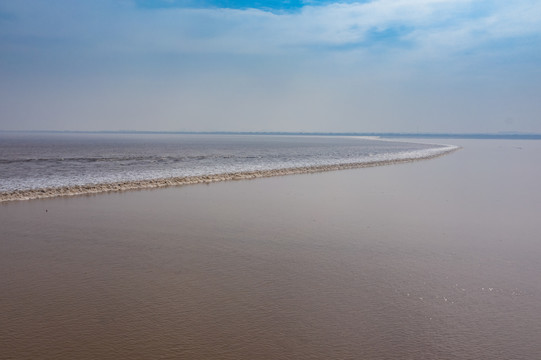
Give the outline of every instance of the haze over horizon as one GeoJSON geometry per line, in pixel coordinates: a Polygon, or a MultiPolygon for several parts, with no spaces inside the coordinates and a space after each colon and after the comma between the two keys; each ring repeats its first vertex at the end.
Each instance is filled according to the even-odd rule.
{"type": "Polygon", "coordinates": [[[532,0],[505,1],[441,0],[308,1],[178,0],[50,0],[0,0],[0,130],[35,130],[240,131],[494,133],[501,132],[541,132],[541,101],[541,2],[532,0]]]}

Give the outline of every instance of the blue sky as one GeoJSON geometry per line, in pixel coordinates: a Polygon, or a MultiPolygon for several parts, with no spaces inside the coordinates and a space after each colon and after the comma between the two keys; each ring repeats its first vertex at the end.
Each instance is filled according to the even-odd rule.
{"type": "MultiPolygon", "coordinates": [[[[334,1],[316,0],[309,1],[295,0],[262,0],[258,1],[230,0],[209,0],[205,1],[189,0],[136,0],[135,4],[140,7],[152,9],[169,8],[213,8],[244,9],[259,9],[269,11],[289,12],[298,10],[305,6],[310,6],[332,4],[334,1]]],[[[341,3],[350,3],[354,1],[344,1],[341,3]]]]}
{"type": "Polygon", "coordinates": [[[507,131],[541,132],[541,2],[537,0],[495,1],[454,0],[292,1],[172,0],[0,0],[0,130],[31,129],[69,130],[132,130],[329,131],[489,132],[507,131]]]}

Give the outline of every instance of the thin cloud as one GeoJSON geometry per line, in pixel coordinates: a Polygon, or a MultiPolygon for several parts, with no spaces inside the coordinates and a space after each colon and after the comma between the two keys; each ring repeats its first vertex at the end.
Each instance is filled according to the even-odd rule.
{"type": "Polygon", "coordinates": [[[392,47],[406,40],[410,45],[407,50],[424,49],[436,56],[438,51],[445,55],[496,40],[516,37],[539,36],[541,32],[541,2],[528,0],[511,2],[460,0],[382,0],[359,3],[332,3],[303,6],[299,12],[278,14],[270,11],[250,8],[235,9],[217,8],[212,3],[210,8],[162,7],[158,9],[142,8],[126,1],[117,3],[99,1],[93,4],[82,1],[83,5],[74,6],[72,1],[54,1],[58,6],[22,0],[20,5],[13,5],[3,13],[14,12],[20,20],[16,25],[9,25],[2,31],[5,39],[11,37],[60,38],[71,38],[107,51],[234,53],[257,53],[266,54],[308,49],[345,50],[373,45],[392,47]]]}
{"type": "Polygon", "coordinates": [[[205,6],[176,2],[154,6],[131,0],[50,0],[0,1],[0,106],[5,114],[0,124],[12,129],[24,123],[27,128],[36,128],[37,118],[64,129],[74,119],[85,119],[85,126],[130,128],[130,122],[137,122],[137,128],[161,124],[162,129],[196,129],[203,123],[206,129],[284,129],[374,131],[406,131],[411,128],[430,131],[492,130],[499,127],[486,125],[496,118],[513,117],[525,129],[539,129],[537,118],[541,109],[535,100],[540,90],[541,4],[538,0],[499,1],[457,0],[377,0],[365,2],[304,1],[287,10],[283,2],[270,9],[263,0],[256,9],[247,2],[206,2],[205,6]]]}

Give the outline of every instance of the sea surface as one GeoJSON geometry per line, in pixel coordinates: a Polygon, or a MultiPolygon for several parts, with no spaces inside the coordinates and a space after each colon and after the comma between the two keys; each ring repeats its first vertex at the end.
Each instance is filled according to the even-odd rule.
{"type": "Polygon", "coordinates": [[[122,182],[221,174],[356,163],[385,162],[402,159],[416,159],[449,151],[449,146],[433,145],[395,141],[386,141],[354,137],[310,136],[221,135],[139,134],[60,134],[26,133],[22,134],[6,133],[0,135],[0,192],[122,182]]]}
{"type": "Polygon", "coordinates": [[[345,359],[532,360],[541,358],[541,190],[541,141],[448,139],[463,149],[439,158],[391,165],[291,176],[277,176],[248,181],[226,181],[201,185],[0,203],[0,359],[264,359],[345,359]]]}

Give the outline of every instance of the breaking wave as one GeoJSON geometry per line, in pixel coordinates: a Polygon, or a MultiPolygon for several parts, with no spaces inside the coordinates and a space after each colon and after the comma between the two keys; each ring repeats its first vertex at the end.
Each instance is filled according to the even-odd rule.
{"type": "Polygon", "coordinates": [[[297,174],[303,174],[387,165],[410,162],[418,160],[434,158],[444,155],[459,149],[457,146],[445,145],[437,147],[426,149],[374,155],[366,157],[361,161],[352,162],[346,158],[329,163],[305,166],[283,167],[277,167],[268,169],[254,170],[185,176],[153,178],[102,183],[95,183],[65,186],[24,189],[0,192],[0,202],[49,198],[63,196],[88,195],[109,192],[116,192],[132,190],[148,189],[195,184],[209,183],[232,180],[241,180],[297,174]]]}

